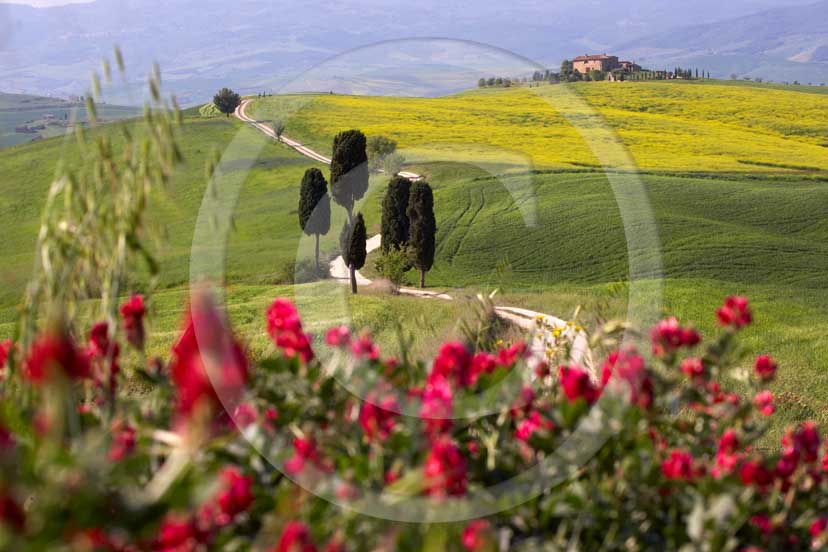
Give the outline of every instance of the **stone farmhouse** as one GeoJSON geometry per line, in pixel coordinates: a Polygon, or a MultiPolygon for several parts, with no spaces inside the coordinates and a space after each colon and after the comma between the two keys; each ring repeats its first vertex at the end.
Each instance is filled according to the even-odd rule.
{"type": "Polygon", "coordinates": [[[610,73],[617,70],[622,70],[629,73],[640,71],[641,67],[631,61],[621,60],[616,56],[602,54],[600,55],[587,55],[579,56],[573,59],[573,70],[582,74],[586,74],[593,70],[597,70],[606,73],[610,73]]]}

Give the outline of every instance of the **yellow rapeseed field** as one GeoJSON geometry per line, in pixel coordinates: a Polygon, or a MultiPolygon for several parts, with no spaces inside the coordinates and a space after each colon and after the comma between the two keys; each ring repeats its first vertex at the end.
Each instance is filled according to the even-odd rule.
{"type": "Polygon", "coordinates": [[[286,134],[328,152],[333,134],[344,129],[359,128],[369,135],[381,134],[396,139],[408,161],[460,160],[474,163],[541,168],[596,165],[653,170],[729,171],[828,170],[828,95],[737,86],[667,82],[625,83],[606,82],[471,91],[440,98],[412,98],[328,95],[280,96],[258,100],[254,112],[260,119],[282,119],[287,123],[286,134]]]}

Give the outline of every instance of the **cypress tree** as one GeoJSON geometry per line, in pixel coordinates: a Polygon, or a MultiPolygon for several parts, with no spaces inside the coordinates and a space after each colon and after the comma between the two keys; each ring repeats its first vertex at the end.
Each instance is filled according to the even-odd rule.
{"type": "Polygon", "coordinates": [[[366,247],[367,235],[364,219],[362,214],[358,213],[354,221],[353,226],[346,222],[340,235],[340,243],[343,259],[349,269],[352,293],[357,294],[357,286],[355,272],[364,266],[367,255],[366,247]]]}
{"type": "Polygon", "coordinates": [[[327,192],[327,182],[322,172],[316,168],[310,168],[305,172],[301,184],[298,212],[300,227],[307,236],[315,235],[315,264],[317,272],[319,271],[319,243],[320,235],[326,235],[330,228],[330,199],[327,192]]]}
{"type": "Polygon", "coordinates": [[[355,203],[363,197],[368,188],[368,181],[369,177],[365,135],[360,130],[349,130],[338,133],[334,138],[331,165],[331,195],[335,202],[346,210],[349,223],[353,223],[353,208],[355,203]]]}
{"type": "Polygon", "coordinates": [[[435,248],[436,223],[433,208],[433,195],[432,190],[428,183],[421,181],[412,184],[407,213],[410,223],[410,229],[409,246],[412,252],[412,264],[420,271],[420,287],[425,288],[425,272],[431,269],[434,260],[435,248]]]}
{"type": "Polygon", "coordinates": [[[407,213],[411,183],[409,179],[395,175],[389,182],[382,204],[381,237],[382,243],[381,247],[383,252],[387,252],[393,247],[401,249],[409,242],[409,221],[407,213]]]}

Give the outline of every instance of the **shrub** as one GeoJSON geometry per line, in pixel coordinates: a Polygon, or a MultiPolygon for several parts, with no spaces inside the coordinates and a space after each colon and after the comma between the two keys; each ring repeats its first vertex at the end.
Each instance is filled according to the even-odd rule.
{"type": "MultiPolygon", "coordinates": [[[[787,431],[777,452],[758,447],[773,410],[773,395],[765,388],[777,369],[771,358],[759,357],[749,382],[756,399],[735,395],[723,386],[729,370],[744,361],[736,340],[750,316],[746,300],[732,297],[718,314],[723,330],[702,350],[698,332],[669,318],[651,330],[651,355],[624,344],[610,350],[598,375],[565,362],[565,356],[531,360],[522,342],[492,353],[471,350],[463,343],[444,343],[432,362],[405,363],[384,356],[368,334],[354,335],[345,327],[331,329],[324,338],[328,348],[313,348],[292,303],[278,298],[267,311],[265,328],[279,353],[252,363],[207,290],[194,291],[180,336],[166,361],[145,362],[127,340],[144,321],[133,297],[120,328],[95,323],[83,340],[67,326],[49,326],[25,352],[4,344],[0,446],[0,546],[4,549],[188,550],[285,549],[298,545],[343,550],[437,546],[441,549],[492,550],[496,536],[514,550],[578,543],[581,548],[639,549],[724,548],[809,549],[828,542],[826,455],[818,427],[809,421],[787,431]],[[381,490],[397,498],[383,503],[385,518],[337,514],[340,505],[359,511],[381,490]],[[408,509],[424,508],[434,519],[462,520],[450,525],[395,524],[408,509]],[[124,391],[125,372],[152,383],[146,395],[137,398],[124,391]],[[575,438],[577,462],[555,462],[575,438]],[[512,480],[515,494],[497,494],[493,485],[512,480]],[[490,517],[462,522],[479,511],[490,517]],[[320,497],[300,493],[298,484],[320,497]],[[469,512],[455,517],[458,506],[469,512]]],[[[616,334],[601,331],[594,342],[617,343],[616,334]]]]}
{"type": "Polygon", "coordinates": [[[387,137],[380,135],[374,135],[367,139],[366,149],[369,161],[369,167],[372,172],[378,172],[384,165],[385,159],[396,151],[397,142],[387,137]]]}
{"type": "Polygon", "coordinates": [[[406,280],[406,273],[411,269],[410,258],[410,253],[404,248],[392,247],[381,255],[375,262],[375,269],[384,277],[397,287],[404,284],[406,280]]]}
{"type": "Polygon", "coordinates": [[[388,175],[395,175],[401,171],[406,160],[404,156],[399,153],[395,152],[384,157],[382,166],[384,172],[388,175]]]}

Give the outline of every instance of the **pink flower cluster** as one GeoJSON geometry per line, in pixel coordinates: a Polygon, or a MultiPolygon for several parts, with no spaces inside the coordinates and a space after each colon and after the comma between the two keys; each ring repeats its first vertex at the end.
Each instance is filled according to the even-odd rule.
{"type": "Polygon", "coordinates": [[[319,450],[316,442],[312,437],[304,438],[297,437],[293,439],[293,445],[294,451],[292,457],[284,463],[285,472],[290,475],[297,476],[301,474],[305,471],[306,467],[310,466],[322,472],[330,472],[333,468],[333,464],[328,460],[324,458],[319,450]]]}
{"type": "Polygon", "coordinates": [[[692,347],[700,343],[701,338],[698,332],[692,328],[680,326],[676,317],[671,317],[661,321],[651,330],[651,338],[653,354],[657,356],[662,356],[670,354],[683,347],[692,347]]]}
{"type": "Polygon", "coordinates": [[[120,308],[121,319],[127,342],[137,350],[143,350],[145,341],[145,331],[143,321],[145,310],[143,296],[138,294],[133,294],[120,308]]]}
{"type": "Polygon", "coordinates": [[[237,403],[244,389],[248,375],[248,362],[244,351],[231,332],[226,321],[207,294],[197,294],[190,305],[182,334],[172,350],[173,356],[170,369],[177,396],[177,410],[184,421],[194,416],[207,417],[217,414],[226,414],[222,401],[230,406],[237,403]]]}
{"type": "Polygon", "coordinates": [[[630,403],[647,410],[652,405],[654,397],[653,381],[646,367],[643,357],[632,346],[611,353],[602,368],[601,383],[603,388],[614,378],[625,383],[628,389],[630,403]]]}
{"type": "Polygon", "coordinates": [[[568,401],[573,402],[583,399],[589,405],[594,403],[600,396],[601,392],[598,386],[594,384],[589,374],[581,368],[576,366],[559,366],[559,381],[565,397],[568,401]]]}
{"type": "Polygon", "coordinates": [[[277,298],[267,311],[267,330],[274,343],[278,347],[289,357],[297,357],[303,362],[309,362],[314,356],[309,337],[303,332],[301,320],[295,306],[289,301],[282,298],[277,298]]]}
{"type": "Polygon", "coordinates": [[[24,366],[24,373],[28,380],[37,385],[43,384],[57,377],[63,376],[75,380],[89,378],[90,370],[88,355],[82,350],[77,348],[71,336],[64,332],[54,331],[39,336],[32,345],[24,366]]]}
{"type": "Polygon", "coordinates": [[[368,394],[361,408],[358,420],[367,441],[385,441],[391,434],[396,424],[399,408],[397,400],[390,392],[383,395],[373,392],[368,394]]]}
{"type": "Polygon", "coordinates": [[[724,305],[716,311],[717,317],[720,325],[726,327],[730,327],[734,329],[740,329],[752,323],[752,313],[746,298],[741,296],[731,296],[726,299],[724,305]]]}
{"type": "Polygon", "coordinates": [[[0,342],[0,381],[2,381],[5,367],[8,358],[11,352],[12,345],[11,340],[7,339],[0,342]]]}
{"type": "Polygon", "coordinates": [[[159,552],[165,552],[199,550],[211,543],[217,531],[235,521],[237,517],[249,510],[254,501],[254,496],[252,490],[253,478],[242,474],[237,467],[230,466],[223,469],[219,475],[220,488],[215,496],[200,506],[197,512],[190,516],[171,514],[164,519],[152,544],[152,549],[159,552]]]}

